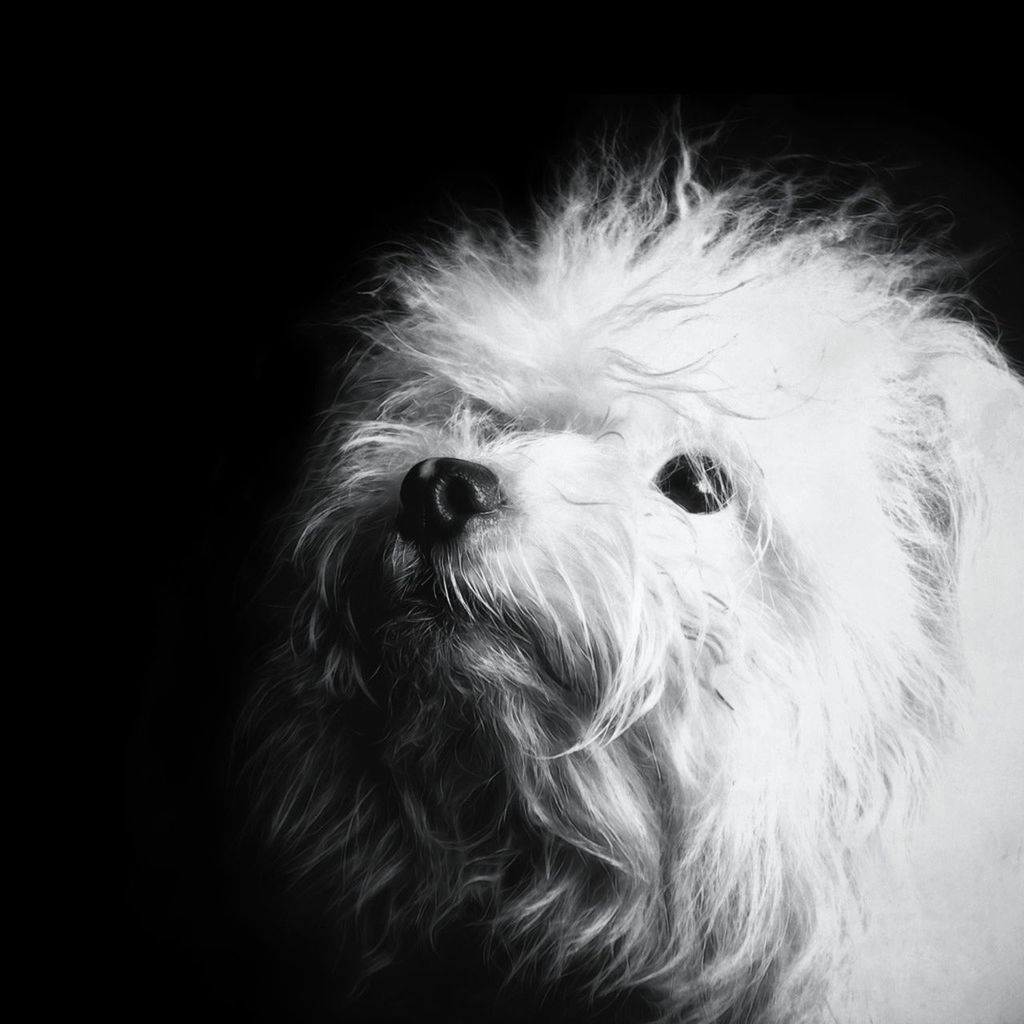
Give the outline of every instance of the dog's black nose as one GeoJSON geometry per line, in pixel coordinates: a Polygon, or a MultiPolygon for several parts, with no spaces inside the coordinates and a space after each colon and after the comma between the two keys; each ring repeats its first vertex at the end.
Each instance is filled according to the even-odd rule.
{"type": "Polygon", "coordinates": [[[457,537],[471,517],[495,511],[503,501],[497,476],[485,466],[469,461],[452,458],[432,458],[418,463],[408,471],[401,486],[400,495],[402,510],[398,520],[398,530],[404,538],[428,545],[457,537]]]}

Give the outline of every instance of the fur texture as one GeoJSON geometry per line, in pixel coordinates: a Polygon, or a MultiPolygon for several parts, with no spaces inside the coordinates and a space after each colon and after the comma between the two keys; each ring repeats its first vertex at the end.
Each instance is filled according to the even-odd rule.
{"type": "Polygon", "coordinates": [[[302,580],[289,634],[247,724],[257,748],[248,769],[257,820],[290,873],[323,888],[333,918],[358,941],[366,971],[459,929],[471,929],[502,972],[556,985],[568,978],[588,996],[639,990],[671,1021],[800,1021],[840,1014],[854,936],[863,928],[862,872],[890,839],[898,847],[933,796],[935,770],[968,721],[973,693],[958,597],[972,557],[986,541],[996,480],[1020,479],[1022,390],[997,349],[939,286],[946,269],[927,248],[901,248],[884,208],[866,195],[813,215],[794,184],[750,177],[715,192],[700,185],[685,152],[674,167],[625,172],[610,160],[579,174],[525,233],[506,226],[467,231],[388,267],[381,314],[358,323],[364,343],[350,360],[297,505],[289,553],[302,580]],[[436,457],[462,459],[495,475],[501,496],[442,540],[397,530],[408,471],[436,457]]]}

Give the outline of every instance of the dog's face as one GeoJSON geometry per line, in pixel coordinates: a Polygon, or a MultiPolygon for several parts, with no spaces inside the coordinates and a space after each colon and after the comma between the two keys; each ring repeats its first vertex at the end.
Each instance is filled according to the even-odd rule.
{"type": "Polygon", "coordinates": [[[923,462],[942,453],[942,409],[911,353],[894,346],[877,309],[847,293],[822,294],[823,267],[763,281],[690,281],[686,265],[665,281],[639,265],[628,311],[618,310],[619,295],[578,297],[579,281],[562,281],[560,301],[580,322],[549,323],[541,310],[528,322],[509,324],[508,297],[473,310],[479,321],[460,340],[413,333],[409,345],[363,365],[372,386],[352,422],[343,424],[324,521],[338,562],[331,565],[360,649],[352,674],[372,699],[390,700],[393,685],[447,705],[461,692],[474,702],[467,721],[535,756],[552,757],[600,738],[619,736],[657,706],[678,717],[681,730],[733,717],[736,708],[799,697],[792,677],[813,673],[816,704],[835,673],[816,661],[834,654],[839,621],[852,642],[881,651],[920,633],[921,576],[904,534],[911,527],[936,564],[947,558],[952,495],[946,479],[925,476],[923,462]]]}
{"type": "MultiPolygon", "coordinates": [[[[935,369],[944,360],[979,360],[984,344],[967,328],[936,324],[930,304],[907,289],[914,265],[859,246],[858,224],[841,219],[802,232],[736,220],[751,196],[693,204],[652,227],[649,218],[563,212],[532,249],[521,242],[459,243],[447,257],[401,275],[402,312],[371,329],[372,349],[355,364],[302,503],[299,549],[310,576],[291,650],[302,665],[295,682],[307,710],[303,771],[313,800],[304,815],[278,814],[281,830],[313,865],[330,870],[351,914],[377,909],[391,933],[431,932],[449,919],[482,921],[515,958],[533,958],[553,977],[585,961],[596,986],[653,983],[677,1004],[766,1006],[767,991],[800,991],[842,924],[836,905],[849,837],[868,834],[903,786],[912,791],[955,701],[957,670],[952,584],[964,484],[951,459],[949,419],[935,369]]],[[[292,780],[281,806],[294,813],[303,783],[292,780]]]]}

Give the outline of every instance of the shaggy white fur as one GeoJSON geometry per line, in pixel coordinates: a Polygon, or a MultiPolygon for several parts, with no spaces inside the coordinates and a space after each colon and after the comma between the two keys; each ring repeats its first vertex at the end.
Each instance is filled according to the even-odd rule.
{"type": "Polygon", "coordinates": [[[815,215],[794,185],[749,177],[719,192],[701,187],[684,152],[668,187],[659,168],[629,174],[610,161],[579,175],[529,230],[470,230],[388,268],[383,313],[360,323],[365,343],[351,361],[297,506],[294,556],[304,583],[288,643],[254,709],[256,812],[291,869],[324,885],[340,921],[364,941],[367,969],[453,927],[479,929],[501,969],[601,992],[642,988],[672,1021],[1010,1022],[1024,1015],[1022,648],[1013,615],[1023,595],[1020,509],[1024,503],[1024,391],[996,348],[939,287],[945,267],[927,249],[901,250],[882,207],[862,197],[815,215]]]}

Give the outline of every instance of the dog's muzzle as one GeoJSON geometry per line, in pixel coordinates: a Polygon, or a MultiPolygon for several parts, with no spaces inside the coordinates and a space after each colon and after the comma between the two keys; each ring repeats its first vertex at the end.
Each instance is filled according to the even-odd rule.
{"type": "Polygon", "coordinates": [[[497,476],[485,466],[470,461],[453,458],[433,458],[419,462],[408,471],[401,485],[400,496],[402,508],[397,525],[400,534],[406,539],[427,547],[457,538],[472,518],[495,513],[504,501],[497,476]]]}

